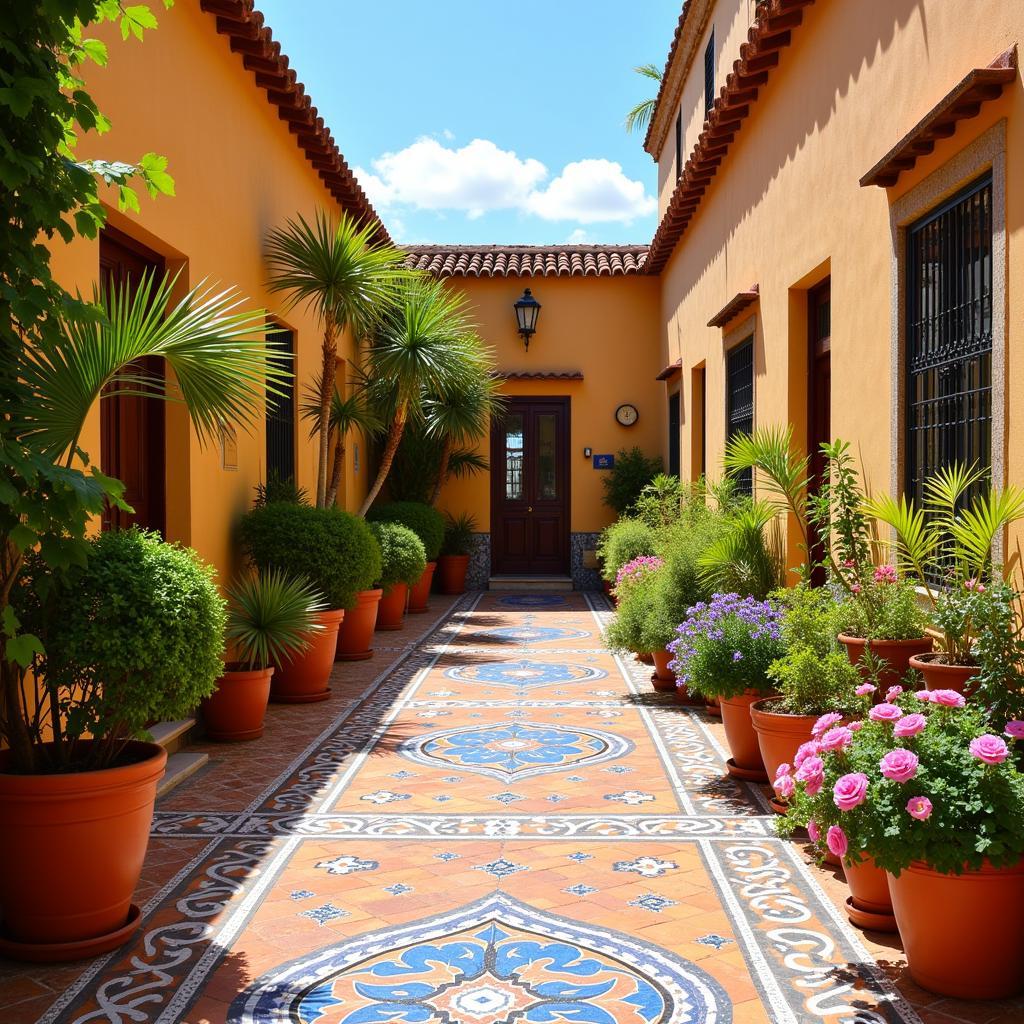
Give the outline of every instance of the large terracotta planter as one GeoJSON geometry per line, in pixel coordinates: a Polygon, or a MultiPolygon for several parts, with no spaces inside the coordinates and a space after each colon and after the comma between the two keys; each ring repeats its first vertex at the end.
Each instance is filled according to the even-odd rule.
{"type": "Polygon", "coordinates": [[[409,590],[409,605],[408,612],[413,613],[426,613],[429,609],[429,596],[433,577],[438,562],[432,561],[427,563],[423,573],[420,578],[409,590]]]}
{"type": "Polygon", "coordinates": [[[850,890],[850,896],[846,902],[846,911],[851,923],[860,928],[885,932],[896,932],[897,928],[890,897],[888,875],[869,857],[854,863],[847,859],[843,859],[842,865],[850,890]]]}
{"type": "Polygon", "coordinates": [[[378,609],[383,593],[383,589],[373,589],[359,592],[355,607],[348,609],[339,629],[335,661],[353,661],[370,659],[373,655],[372,644],[378,613],[378,609]]]}
{"type": "Polygon", "coordinates": [[[924,679],[926,690],[946,689],[953,690],[966,696],[970,695],[974,688],[970,681],[981,672],[980,667],[945,664],[938,660],[946,656],[939,653],[931,653],[921,656],[916,656],[910,659],[911,666],[920,672],[924,679]]]}
{"type": "Polygon", "coordinates": [[[408,586],[404,583],[396,583],[385,590],[379,604],[376,626],[377,631],[393,631],[402,629],[408,595],[408,586]]]}
{"type": "Polygon", "coordinates": [[[167,752],[155,743],[129,742],[125,752],[127,764],[98,771],[48,775],[7,775],[8,753],[0,753],[0,903],[3,914],[0,954],[19,959],[53,962],[96,956],[124,943],[138,926],[139,912],[132,902],[148,844],[157,786],[165,771],[167,752]]]}
{"type": "MultiPolygon", "coordinates": [[[[878,657],[884,660],[889,664],[879,672],[878,684],[882,697],[888,688],[901,682],[907,671],[914,656],[928,653],[932,650],[933,642],[929,636],[905,640],[874,640],[870,642],[870,649],[878,657]]],[[[860,661],[868,642],[863,638],[853,637],[840,633],[838,639],[844,646],[851,663],[861,669],[863,675],[867,679],[867,673],[860,667],[860,661]]]]}
{"type": "Polygon", "coordinates": [[[706,699],[706,709],[708,714],[713,717],[721,719],[722,717],[721,706],[718,697],[712,697],[706,699]]]}
{"type": "MultiPolygon", "coordinates": [[[[792,764],[799,746],[812,739],[812,729],[819,716],[777,713],[772,710],[782,698],[778,697],[769,697],[754,701],[750,706],[750,714],[764,766],[769,779],[774,779],[779,765],[786,763],[792,764]]],[[[773,808],[779,813],[784,813],[786,807],[776,799],[772,801],[773,808]]]]}
{"type": "Polygon", "coordinates": [[[217,683],[217,690],[202,702],[202,710],[206,738],[217,741],[241,741],[254,739],[263,735],[265,715],[271,688],[271,678],[275,670],[271,668],[251,670],[226,670],[217,683]]]}
{"type": "Polygon", "coordinates": [[[310,703],[328,699],[330,695],[329,680],[334,664],[339,628],[345,615],[344,608],[317,612],[316,619],[323,628],[311,636],[311,647],[276,668],[271,687],[271,700],[280,703],[310,703]]]}
{"type": "Polygon", "coordinates": [[[638,661],[642,664],[653,666],[654,664],[654,657],[652,652],[635,652],[638,661]]]}
{"type": "Polygon", "coordinates": [[[727,763],[729,773],[738,778],[762,782],[768,779],[751,715],[751,705],[765,697],[763,693],[748,691],[740,696],[719,699],[722,720],[732,757],[727,763]]]}
{"type": "Polygon", "coordinates": [[[676,688],[676,675],[668,666],[674,655],[668,651],[664,649],[653,652],[654,668],[651,678],[654,689],[661,692],[674,692],[676,688]]]}
{"type": "Polygon", "coordinates": [[[464,594],[466,587],[466,578],[469,562],[469,555],[441,555],[437,562],[440,593],[447,595],[455,595],[464,594]]]}
{"type": "Polygon", "coordinates": [[[1019,911],[1024,904],[1024,860],[1012,867],[999,869],[989,867],[956,875],[943,875],[916,861],[897,877],[889,876],[890,893],[911,976],[918,985],[938,994],[961,999],[997,999],[1011,996],[1024,989],[1024,915],[1019,911]]]}

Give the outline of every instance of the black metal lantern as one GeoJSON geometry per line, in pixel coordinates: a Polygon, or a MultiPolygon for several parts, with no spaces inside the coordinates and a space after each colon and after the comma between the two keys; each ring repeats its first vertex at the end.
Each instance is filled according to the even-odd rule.
{"type": "Polygon", "coordinates": [[[521,298],[516,301],[514,305],[519,333],[523,337],[525,348],[528,349],[531,336],[535,333],[541,305],[532,295],[530,288],[526,288],[521,298]]]}

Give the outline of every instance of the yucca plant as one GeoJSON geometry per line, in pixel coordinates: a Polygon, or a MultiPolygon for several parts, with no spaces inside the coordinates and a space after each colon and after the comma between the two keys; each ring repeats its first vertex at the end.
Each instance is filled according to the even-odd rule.
{"type": "Polygon", "coordinates": [[[235,664],[250,670],[263,669],[288,661],[309,648],[311,637],[324,629],[317,620],[317,613],[327,608],[323,597],[307,578],[272,568],[259,573],[243,577],[227,590],[228,614],[225,637],[235,655],[235,664]]]}
{"type": "Polygon", "coordinates": [[[441,553],[445,555],[467,555],[471,553],[477,528],[477,522],[474,516],[468,513],[463,513],[456,517],[446,512],[444,540],[441,553]]]}
{"type": "Polygon", "coordinates": [[[711,591],[747,595],[763,599],[784,584],[785,568],[783,542],[777,509],[767,501],[755,501],[747,503],[724,518],[722,532],[698,558],[702,579],[711,591]]]}

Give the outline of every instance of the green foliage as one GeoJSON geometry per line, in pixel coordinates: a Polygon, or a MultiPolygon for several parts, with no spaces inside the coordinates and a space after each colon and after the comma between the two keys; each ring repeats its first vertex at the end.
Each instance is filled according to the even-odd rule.
{"type": "Polygon", "coordinates": [[[876,581],[873,576],[863,584],[853,584],[860,590],[840,603],[836,611],[835,623],[839,631],[847,635],[872,640],[908,640],[924,636],[929,620],[919,603],[914,582],[904,579],[891,582],[883,575],[876,581]]]}
{"type": "Polygon", "coordinates": [[[654,530],[643,521],[632,519],[620,519],[603,530],[598,541],[597,551],[602,567],[601,572],[604,579],[613,584],[619,571],[627,562],[642,555],[655,555],[659,540],[654,530]]]}
{"type": "Polygon", "coordinates": [[[660,456],[647,457],[638,446],[628,450],[622,449],[617,453],[613,467],[607,472],[602,480],[604,491],[604,503],[611,508],[620,516],[629,514],[640,497],[645,487],[663,473],[663,463],[660,456]]]}
{"type": "Polygon", "coordinates": [[[970,612],[971,629],[974,635],[973,655],[981,670],[973,680],[972,702],[984,707],[995,729],[1002,730],[1008,720],[1024,720],[1024,618],[1021,606],[1021,596],[1010,584],[994,580],[982,594],[983,599],[974,602],[970,612]]]}
{"type": "Polygon", "coordinates": [[[609,647],[614,651],[648,653],[663,649],[674,634],[675,623],[660,621],[655,612],[655,595],[665,571],[663,568],[640,575],[635,584],[629,587],[620,601],[614,618],[608,627],[606,637],[609,647]]]}
{"type": "Polygon", "coordinates": [[[691,489],[684,485],[677,476],[660,473],[642,488],[642,491],[634,504],[633,515],[655,529],[667,528],[679,521],[684,504],[692,499],[691,489]]]}
{"type": "MultiPolygon", "coordinates": [[[[625,121],[625,129],[630,133],[646,129],[653,115],[656,104],[656,100],[652,98],[640,102],[628,112],[625,121]]],[[[658,83],[659,89],[663,72],[653,64],[645,64],[632,69],[638,74],[645,78],[658,83]]]]}
{"type": "Polygon", "coordinates": [[[427,504],[416,502],[389,502],[374,506],[368,513],[367,518],[372,521],[397,522],[411,529],[422,541],[428,562],[436,560],[444,541],[445,529],[445,521],[442,513],[427,504]]]}
{"type": "Polygon", "coordinates": [[[238,528],[238,538],[247,556],[260,571],[275,569],[306,578],[324,597],[329,609],[354,608],[357,593],[370,587],[379,578],[381,570],[380,548],[365,521],[337,508],[320,508],[283,502],[275,502],[251,510],[243,516],[238,528]]]}
{"type": "Polygon", "coordinates": [[[427,560],[424,546],[420,538],[414,531],[398,522],[381,521],[368,524],[380,546],[382,570],[377,582],[386,589],[397,583],[415,584],[424,572],[427,560]]]}
{"type": "Polygon", "coordinates": [[[784,546],[777,509],[771,503],[760,501],[753,502],[744,500],[729,507],[721,517],[721,530],[700,557],[700,567],[710,591],[731,592],[763,598],[784,584],[785,569],[784,546]]]}
{"type": "Polygon", "coordinates": [[[239,665],[248,669],[264,669],[287,661],[309,648],[311,635],[324,629],[317,621],[317,613],[326,607],[321,596],[306,579],[273,568],[264,572],[243,577],[228,590],[228,617],[225,637],[231,647],[239,665]]]}
{"type": "Polygon", "coordinates": [[[145,736],[148,722],[184,718],[212,691],[223,668],[221,658],[226,620],[224,604],[213,581],[214,572],[189,549],[163,542],[158,535],[133,529],[106,531],[90,543],[91,552],[86,567],[54,576],[38,558],[20,581],[16,599],[46,645],[46,654],[38,657],[35,667],[50,700],[60,709],[64,742],[44,753],[50,770],[81,770],[103,768],[115,762],[127,739],[145,736]],[[88,753],[74,742],[88,734],[98,741],[88,753]]]}
{"type": "Polygon", "coordinates": [[[307,491],[297,485],[293,477],[283,479],[275,472],[271,472],[266,482],[257,484],[254,507],[261,507],[267,504],[278,502],[285,502],[305,505],[309,504],[307,491]]]}
{"type": "Polygon", "coordinates": [[[443,439],[427,434],[423,424],[415,424],[406,428],[396,452],[387,483],[387,489],[392,501],[411,501],[430,504],[434,491],[443,471],[442,465],[447,449],[447,478],[462,478],[488,471],[488,460],[474,448],[458,445],[447,446],[443,439]]]}
{"type": "Polygon", "coordinates": [[[825,562],[831,567],[831,575],[848,588],[852,582],[864,582],[872,569],[872,539],[869,521],[864,511],[864,492],[850,452],[848,442],[839,440],[822,444],[820,449],[826,460],[828,468],[817,492],[809,496],[807,504],[807,518],[826,548],[825,562]]]}
{"type": "Polygon", "coordinates": [[[469,555],[473,551],[477,526],[477,522],[471,514],[463,513],[456,517],[447,512],[445,519],[445,534],[442,549],[442,554],[451,555],[469,555]]]}
{"type": "Polygon", "coordinates": [[[783,655],[769,666],[768,675],[776,681],[783,698],[776,706],[780,712],[803,715],[819,715],[829,712],[853,713],[863,704],[854,691],[862,682],[861,676],[837,641],[836,607],[832,593],[826,589],[802,585],[773,595],[785,610],[782,625],[783,655]]]}

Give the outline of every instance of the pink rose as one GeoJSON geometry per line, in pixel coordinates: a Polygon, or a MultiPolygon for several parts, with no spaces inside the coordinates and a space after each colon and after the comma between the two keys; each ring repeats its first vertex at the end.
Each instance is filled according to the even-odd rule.
{"type": "Polygon", "coordinates": [[[869,712],[869,718],[873,721],[890,722],[894,722],[903,717],[903,711],[896,705],[889,703],[880,703],[872,708],[869,712]]]}
{"type": "Polygon", "coordinates": [[[874,582],[878,584],[895,583],[898,581],[898,574],[895,566],[888,564],[877,566],[873,576],[874,582]]]}
{"type": "Polygon", "coordinates": [[[933,702],[932,692],[926,689],[924,690],[916,691],[915,695],[917,699],[923,702],[933,702]]]}
{"type": "Polygon", "coordinates": [[[946,707],[959,708],[964,707],[966,702],[963,695],[954,690],[946,689],[939,689],[931,691],[931,698],[932,702],[946,707]]]}
{"type": "Polygon", "coordinates": [[[932,815],[933,806],[931,802],[927,797],[920,796],[911,798],[906,805],[907,812],[915,819],[923,821],[928,819],[932,815]]]}
{"type": "Polygon", "coordinates": [[[796,773],[796,779],[804,784],[807,795],[814,796],[819,792],[823,783],[824,775],[824,764],[820,757],[812,756],[805,759],[801,764],[796,773]]]}
{"type": "Polygon", "coordinates": [[[1013,739],[1024,739],[1024,721],[1020,720],[1011,720],[1006,723],[1005,730],[1005,734],[1013,739]]]}
{"type": "Polygon", "coordinates": [[[880,768],[884,777],[901,784],[907,782],[916,775],[919,764],[919,759],[914,753],[904,748],[898,748],[887,753],[880,761],[880,768]]]}
{"type": "Polygon", "coordinates": [[[775,780],[773,784],[773,788],[776,794],[782,799],[787,800],[791,798],[795,791],[795,783],[792,776],[788,775],[780,775],[775,780]]]}
{"type": "Polygon", "coordinates": [[[819,717],[812,729],[812,735],[819,736],[828,729],[842,721],[842,715],[837,713],[828,713],[819,717]]]}
{"type": "Polygon", "coordinates": [[[999,764],[1006,760],[1009,753],[1008,747],[1003,739],[991,734],[985,734],[970,741],[969,749],[972,755],[987,764],[994,765],[999,764]]]}
{"type": "Polygon", "coordinates": [[[886,701],[891,702],[893,701],[904,692],[903,686],[896,685],[889,688],[886,694],[886,701]]]}
{"type": "Polygon", "coordinates": [[[856,562],[852,559],[846,559],[843,563],[843,567],[847,568],[851,568],[855,567],[856,562]]]}
{"type": "Polygon", "coordinates": [[[834,825],[829,827],[826,838],[826,844],[830,852],[840,859],[846,855],[848,848],[848,841],[845,833],[841,827],[834,825]]]}
{"type": "Polygon", "coordinates": [[[867,696],[873,694],[877,688],[872,684],[868,683],[864,683],[855,688],[855,693],[859,696],[867,696]]]}
{"type": "Polygon", "coordinates": [[[794,757],[794,765],[798,770],[805,760],[820,753],[820,744],[816,741],[809,741],[802,744],[798,749],[794,757]]]}
{"type": "Polygon", "coordinates": [[[832,751],[845,749],[852,742],[853,734],[850,729],[844,726],[838,726],[829,730],[823,734],[819,742],[823,751],[832,751]]]}
{"type": "Polygon", "coordinates": [[[923,731],[927,725],[927,720],[924,715],[917,713],[913,713],[900,719],[895,723],[893,732],[895,736],[902,737],[911,737],[916,735],[923,731]]]}
{"type": "Polygon", "coordinates": [[[842,811],[849,811],[863,803],[866,799],[869,780],[865,774],[859,772],[844,775],[836,781],[833,791],[834,804],[842,811]]]}
{"type": "Polygon", "coordinates": [[[792,770],[791,765],[785,762],[780,764],[776,770],[776,778],[783,776],[790,775],[792,770]]]}
{"type": "Polygon", "coordinates": [[[863,722],[859,720],[855,720],[847,725],[851,732],[856,732],[860,731],[863,727],[863,722]]]}
{"type": "Polygon", "coordinates": [[[820,831],[816,822],[812,819],[807,822],[807,830],[809,838],[814,844],[820,841],[820,831]]]}
{"type": "Polygon", "coordinates": [[[861,585],[858,583],[853,583],[850,588],[852,593],[856,595],[860,593],[862,589],[861,585]]]}
{"type": "Polygon", "coordinates": [[[973,591],[980,594],[985,592],[985,586],[980,581],[973,578],[970,578],[964,582],[964,587],[969,591],[973,591]]]}

